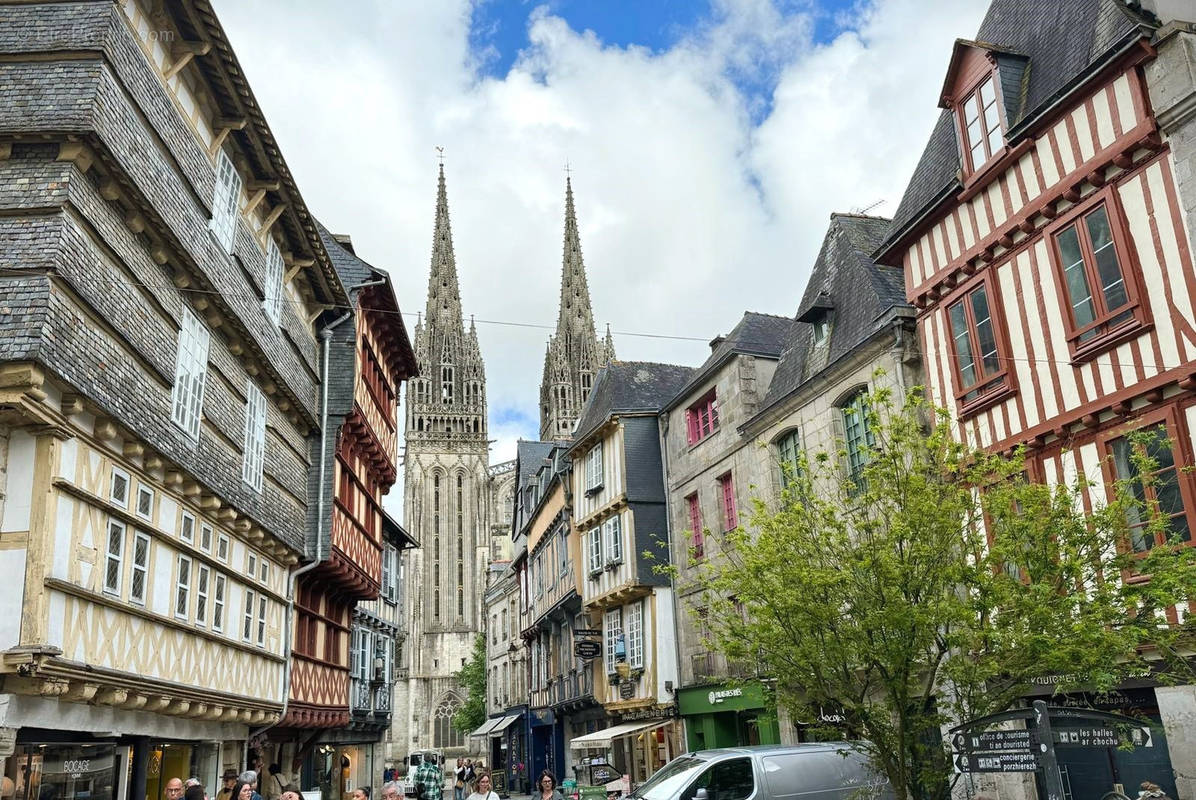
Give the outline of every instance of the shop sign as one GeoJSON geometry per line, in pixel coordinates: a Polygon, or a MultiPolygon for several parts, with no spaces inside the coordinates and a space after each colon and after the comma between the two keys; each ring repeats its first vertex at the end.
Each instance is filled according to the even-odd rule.
{"type": "Polygon", "coordinates": [[[619,694],[622,699],[632,699],[635,695],[635,686],[633,682],[629,680],[623,680],[619,686],[619,694]]]}
{"type": "Polygon", "coordinates": [[[576,641],[574,648],[575,656],[587,660],[593,659],[600,655],[601,651],[601,643],[589,640],[576,641]]]}
{"type": "Polygon", "coordinates": [[[742,687],[737,687],[732,689],[717,690],[713,690],[708,693],[708,702],[712,705],[724,702],[726,698],[741,697],[743,693],[742,687]]]}
{"type": "Polygon", "coordinates": [[[573,632],[575,637],[586,638],[592,637],[595,638],[601,638],[602,634],[602,631],[597,629],[587,629],[575,628],[573,632]]]}
{"type": "Polygon", "coordinates": [[[659,719],[664,720],[672,718],[677,715],[677,710],[675,704],[662,707],[654,707],[630,710],[619,714],[620,722],[645,721],[659,719]]]}

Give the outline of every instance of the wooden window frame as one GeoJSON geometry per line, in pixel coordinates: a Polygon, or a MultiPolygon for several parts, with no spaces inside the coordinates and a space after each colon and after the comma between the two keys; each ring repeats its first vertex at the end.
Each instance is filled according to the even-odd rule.
{"type": "Polygon", "coordinates": [[[947,335],[957,413],[959,419],[965,419],[1010,397],[1017,390],[1016,375],[1010,360],[1011,345],[1002,302],[995,278],[996,266],[986,270],[960,286],[941,302],[947,335]],[[1000,368],[996,372],[979,376],[983,367],[976,323],[969,299],[978,289],[983,289],[986,294],[1000,368]],[[960,358],[951,321],[951,309],[960,303],[964,303],[969,340],[978,377],[972,384],[964,387],[960,358]],[[965,398],[979,387],[990,387],[970,400],[965,398]]]}
{"type": "Polygon", "coordinates": [[[696,562],[703,560],[705,556],[704,538],[702,524],[702,518],[699,494],[695,491],[685,497],[688,519],[692,535],[692,543],[689,549],[691,561],[696,562]]]}
{"type": "MultiPolygon", "coordinates": [[[[1116,184],[1110,184],[1095,192],[1069,209],[1044,229],[1043,235],[1046,242],[1054,282],[1062,308],[1065,334],[1073,366],[1084,363],[1145,332],[1153,324],[1148,304],[1141,300],[1144,296],[1141,270],[1116,184]],[[1128,300],[1115,314],[1104,309],[1093,322],[1081,327],[1076,324],[1057,240],[1061,232],[1074,225],[1080,230],[1081,221],[1102,204],[1106,208],[1114,248],[1128,300]],[[1108,325],[1111,320],[1128,312],[1129,319],[1087,341],[1080,342],[1079,337],[1093,329],[1108,325]]],[[[1096,268],[1086,234],[1080,240],[1085,272],[1093,302],[1097,309],[1103,309],[1104,297],[1099,280],[1093,281],[1096,268]]]]}
{"type": "MultiPolygon", "coordinates": [[[[1189,542],[1184,543],[1185,548],[1196,546],[1196,483],[1191,476],[1185,472],[1185,467],[1194,463],[1194,451],[1183,408],[1176,402],[1135,417],[1131,420],[1102,432],[1098,437],[1098,445],[1102,458],[1102,470],[1110,500],[1113,495],[1113,487],[1118,480],[1113,454],[1113,442],[1141,430],[1163,424],[1172,445],[1174,466],[1190,534],[1189,542]]],[[[1146,551],[1135,551],[1131,538],[1121,543],[1124,552],[1134,551],[1139,558],[1146,556],[1146,551]]],[[[1149,577],[1134,572],[1123,575],[1123,579],[1130,581],[1146,581],[1149,577]]],[[[1163,544],[1156,541],[1152,547],[1163,544]]]]}
{"type": "Polygon", "coordinates": [[[712,387],[687,408],[685,413],[686,423],[687,444],[692,446],[707,439],[719,430],[720,424],[716,387],[712,387]]]}
{"type": "Polygon", "coordinates": [[[1006,111],[1004,107],[999,73],[995,65],[991,69],[971,83],[966,91],[960,93],[962,98],[954,103],[954,116],[960,150],[961,165],[965,175],[965,188],[975,182],[976,177],[985,173],[1008,151],[1006,111]],[[987,157],[983,164],[978,166],[973,164],[971,154],[972,148],[967,133],[965,109],[969,102],[979,102],[980,90],[989,79],[993,82],[998,118],[998,125],[1002,135],[1002,147],[994,152],[990,149],[988,139],[990,131],[983,131],[983,106],[979,107],[983,144],[987,157]]]}
{"type": "Polygon", "coordinates": [[[731,531],[739,527],[738,507],[733,474],[729,471],[717,477],[717,481],[719,489],[719,497],[722,510],[722,520],[725,532],[731,531]]]}

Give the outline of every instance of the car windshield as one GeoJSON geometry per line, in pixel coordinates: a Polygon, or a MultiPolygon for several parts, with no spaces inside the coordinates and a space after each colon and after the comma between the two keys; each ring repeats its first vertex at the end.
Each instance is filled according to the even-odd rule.
{"type": "Polygon", "coordinates": [[[640,799],[645,800],[666,800],[674,796],[684,788],[711,763],[707,760],[689,756],[681,756],[668,763],[654,774],[647,782],[638,788],[629,796],[628,800],[640,799]]]}

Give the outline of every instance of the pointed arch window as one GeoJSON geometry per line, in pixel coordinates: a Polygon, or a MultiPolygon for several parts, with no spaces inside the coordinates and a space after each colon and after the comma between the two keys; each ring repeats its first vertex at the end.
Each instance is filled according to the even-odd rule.
{"type": "Polygon", "coordinates": [[[464,746],[464,735],[452,725],[453,716],[460,708],[462,702],[454,696],[449,696],[443,700],[437,708],[434,715],[433,746],[438,749],[460,748],[464,746]]]}
{"type": "Polygon", "coordinates": [[[441,619],[440,560],[440,542],[442,509],[441,500],[441,475],[435,474],[433,481],[433,546],[432,550],[433,566],[433,620],[438,623],[441,619]]]}
{"type": "Polygon", "coordinates": [[[465,595],[464,578],[464,506],[463,475],[458,474],[456,484],[456,584],[457,618],[461,620],[464,616],[465,595]]]}
{"type": "Polygon", "coordinates": [[[444,365],[441,369],[441,397],[442,403],[447,405],[453,403],[454,372],[454,368],[450,365],[444,365]]]}

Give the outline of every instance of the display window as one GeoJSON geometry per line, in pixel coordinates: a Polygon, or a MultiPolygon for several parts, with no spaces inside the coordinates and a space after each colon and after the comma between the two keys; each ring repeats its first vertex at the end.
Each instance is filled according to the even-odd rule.
{"type": "Polygon", "coordinates": [[[24,743],[17,745],[13,755],[6,759],[3,791],[5,797],[9,797],[10,781],[13,800],[114,800],[117,780],[115,765],[115,745],[108,743],[87,744],[65,743],[32,744],[24,743]]]}

